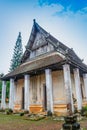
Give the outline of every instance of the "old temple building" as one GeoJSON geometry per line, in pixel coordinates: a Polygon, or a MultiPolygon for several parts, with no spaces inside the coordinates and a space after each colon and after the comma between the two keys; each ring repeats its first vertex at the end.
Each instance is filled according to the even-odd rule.
{"type": "Polygon", "coordinates": [[[1,106],[4,110],[5,109],[5,105],[6,85],[6,81],[10,81],[10,87],[9,104],[9,108],[13,109],[15,111],[19,111],[23,109],[25,110],[29,110],[30,113],[37,113],[45,111],[49,111],[53,113],[57,113],[59,115],[63,115],[67,114],[69,107],[73,113],[76,106],[78,110],[81,110],[83,105],[87,105],[87,67],[82,61],[76,54],[73,49],[70,48],[65,45],[55,38],[41,27],[38,24],[34,19],[33,26],[31,32],[30,37],[26,46],[26,49],[21,60],[21,65],[19,66],[13,71],[9,73],[2,78],[2,99],[1,106]]]}

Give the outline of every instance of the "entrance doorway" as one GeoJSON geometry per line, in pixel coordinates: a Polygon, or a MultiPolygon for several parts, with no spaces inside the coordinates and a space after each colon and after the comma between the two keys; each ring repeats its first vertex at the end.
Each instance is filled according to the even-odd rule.
{"type": "Polygon", "coordinates": [[[24,87],[22,87],[22,109],[24,109],[24,87]]]}
{"type": "Polygon", "coordinates": [[[43,103],[44,111],[48,110],[47,109],[47,94],[46,89],[46,85],[43,85],[43,103]]]}

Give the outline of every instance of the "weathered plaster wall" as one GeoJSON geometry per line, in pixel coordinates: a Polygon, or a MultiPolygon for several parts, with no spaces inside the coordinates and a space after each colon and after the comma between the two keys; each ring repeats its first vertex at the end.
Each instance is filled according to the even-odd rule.
{"type": "Polygon", "coordinates": [[[66,100],[66,95],[65,91],[64,84],[63,71],[55,71],[53,72],[52,72],[53,86],[53,94],[54,104],[65,104],[66,100]]]}
{"type": "Polygon", "coordinates": [[[82,90],[83,95],[83,99],[86,97],[85,94],[84,82],[82,76],[80,79],[82,90]]]}
{"type": "Polygon", "coordinates": [[[30,104],[42,104],[42,103],[43,97],[42,99],[43,95],[43,85],[45,82],[45,75],[36,75],[38,76],[34,76],[30,78],[30,104]]]}
{"type": "Polygon", "coordinates": [[[22,107],[22,95],[23,97],[22,93],[22,89],[24,86],[24,79],[20,79],[22,80],[18,80],[16,86],[16,91],[15,104],[14,109],[16,110],[20,110],[22,107]]]}
{"type": "MultiPolygon", "coordinates": [[[[30,100],[31,104],[42,104],[43,98],[43,87],[44,87],[46,83],[45,82],[45,74],[41,75],[31,77],[30,86],[30,100]]],[[[60,104],[65,103],[66,99],[66,97],[64,85],[63,72],[61,71],[56,71],[52,72],[53,87],[53,94],[54,104],[60,104]]]]}
{"type": "MultiPolygon", "coordinates": [[[[45,79],[45,72],[44,74],[38,75],[31,77],[30,78],[30,91],[29,89],[30,93],[30,111],[33,112],[43,111],[44,101],[44,91],[43,91],[46,84],[45,79]]],[[[54,111],[56,112],[63,113],[67,112],[66,99],[66,92],[64,86],[64,80],[63,71],[53,71],[52,73],[53,89],[53,97],[54,111]]],[[[20,79],[22,80],[18,80],[17,84],[16,95],[16,104],[15,106],[21,109],[22,105],[22,87],[24,87],[24,79],[20,79]]],[[[76,98],[75,85],[74,79],[74,75],[72,74],[71,73],[71,78],[72,90],[74,97],[75,98],[76,98]]],[[[85,95],[84,86],[83,80],[84,79],[80,78],[80,81],[82,85],[83,95],[85,95]]]]}
{"type": "MultiPolygon", "coordinates": [[[[74,76],[75,75],[71,74],[71,78],[72,88],[74,96],[74,98],[76,98],[76,94],[75,85],[74,76]]],[[[82,87],[83,99],[85,98],[85,94],[84,85],[83,79],[84,78],[80,77],[80,87],[82,87]]]]}
{"type": "Polygon", "coordinates": [[[71,81],[72,89],[73,97],[76,98],[76,94],[75,87],[74,76],[75,75],[71,74],[71,81]]]}

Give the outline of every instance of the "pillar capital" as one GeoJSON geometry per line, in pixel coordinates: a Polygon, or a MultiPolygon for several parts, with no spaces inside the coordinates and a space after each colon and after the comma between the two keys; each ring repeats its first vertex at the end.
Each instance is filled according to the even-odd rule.
{"type": "Polygon", "coordinates": [[[30,76],[31,75],[25,74],[24,77],[26,81],[30,76]]]}
{"type": "Polygon", "coordinates": [[[47,73],[51,72],[51,69],[47,68],[46,70],[45,68],[45,73],[47,73]]]}
{"type": "Polygon", "coordinates": [[[14,82],[14,78],[11,78],[10,81],[12,84],[14,82]]]}
{"type": "Polygon", "coordinates": [[[79,68],[77,67],[78,68],[74,68],[73,71],[79,71],[79,68]]]}
{"type": "Polygon", "coordinates": [[[67,68],[67,70],[70,70],[70,65],[69,64],[65,64],[64,63],[63,68],[67,68]]]}
{"type": "Polygon", "coordinates": [[[6,85],[6,81],[4,80],[2,80],[2,85],[6,85]]]}
{"type": "Polygon", "coordinates": [[[73,69],[74,75],[77,75],[77,73],[79,77],[79,68],[75,68],[73,69]]]}

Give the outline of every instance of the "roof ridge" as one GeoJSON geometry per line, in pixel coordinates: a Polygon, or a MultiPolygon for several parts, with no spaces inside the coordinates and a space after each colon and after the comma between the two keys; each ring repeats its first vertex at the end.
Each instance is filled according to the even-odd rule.
{"type": "MultiPolygon", "coordinates": [[[[52,35],[49,33],[44,29],[42,28],[44,27],[42,27],[37,23],[35,19],[33,19],[33,24],[31,32],[30,37],[28,41],[27,46],[29,47],[28,43],[29,44],[31,44],[31,40],[32,42],[33,43],[35,37],[34,33],[35,35],[35,31],[40,31],[45,37],[48,41],[50,44],[49,40],[51,40],[53,44],[52,44],[54,47],[55,49],[56,47],[57,46],[56,52],[58,48],[60,50],[58,51],[62,54],[63,51],[64,55],[68,54],[67,55],[68,57],[73,58],[74,56],[74,60],[75,59],[79,62],[81,62],[82,61],[72,48],[70,48],[61,42],[52,35]],[[33,41],[31,39],[32,36],[33,38],[32,37],[33,41]],[[57,45],[58,43],[60,45],[57,45]]],[[[25,56],[27,54],[27,50],[25,50],[25,56]]],[[[29,55],[29,52],[28,53],[29,55]]]]}

